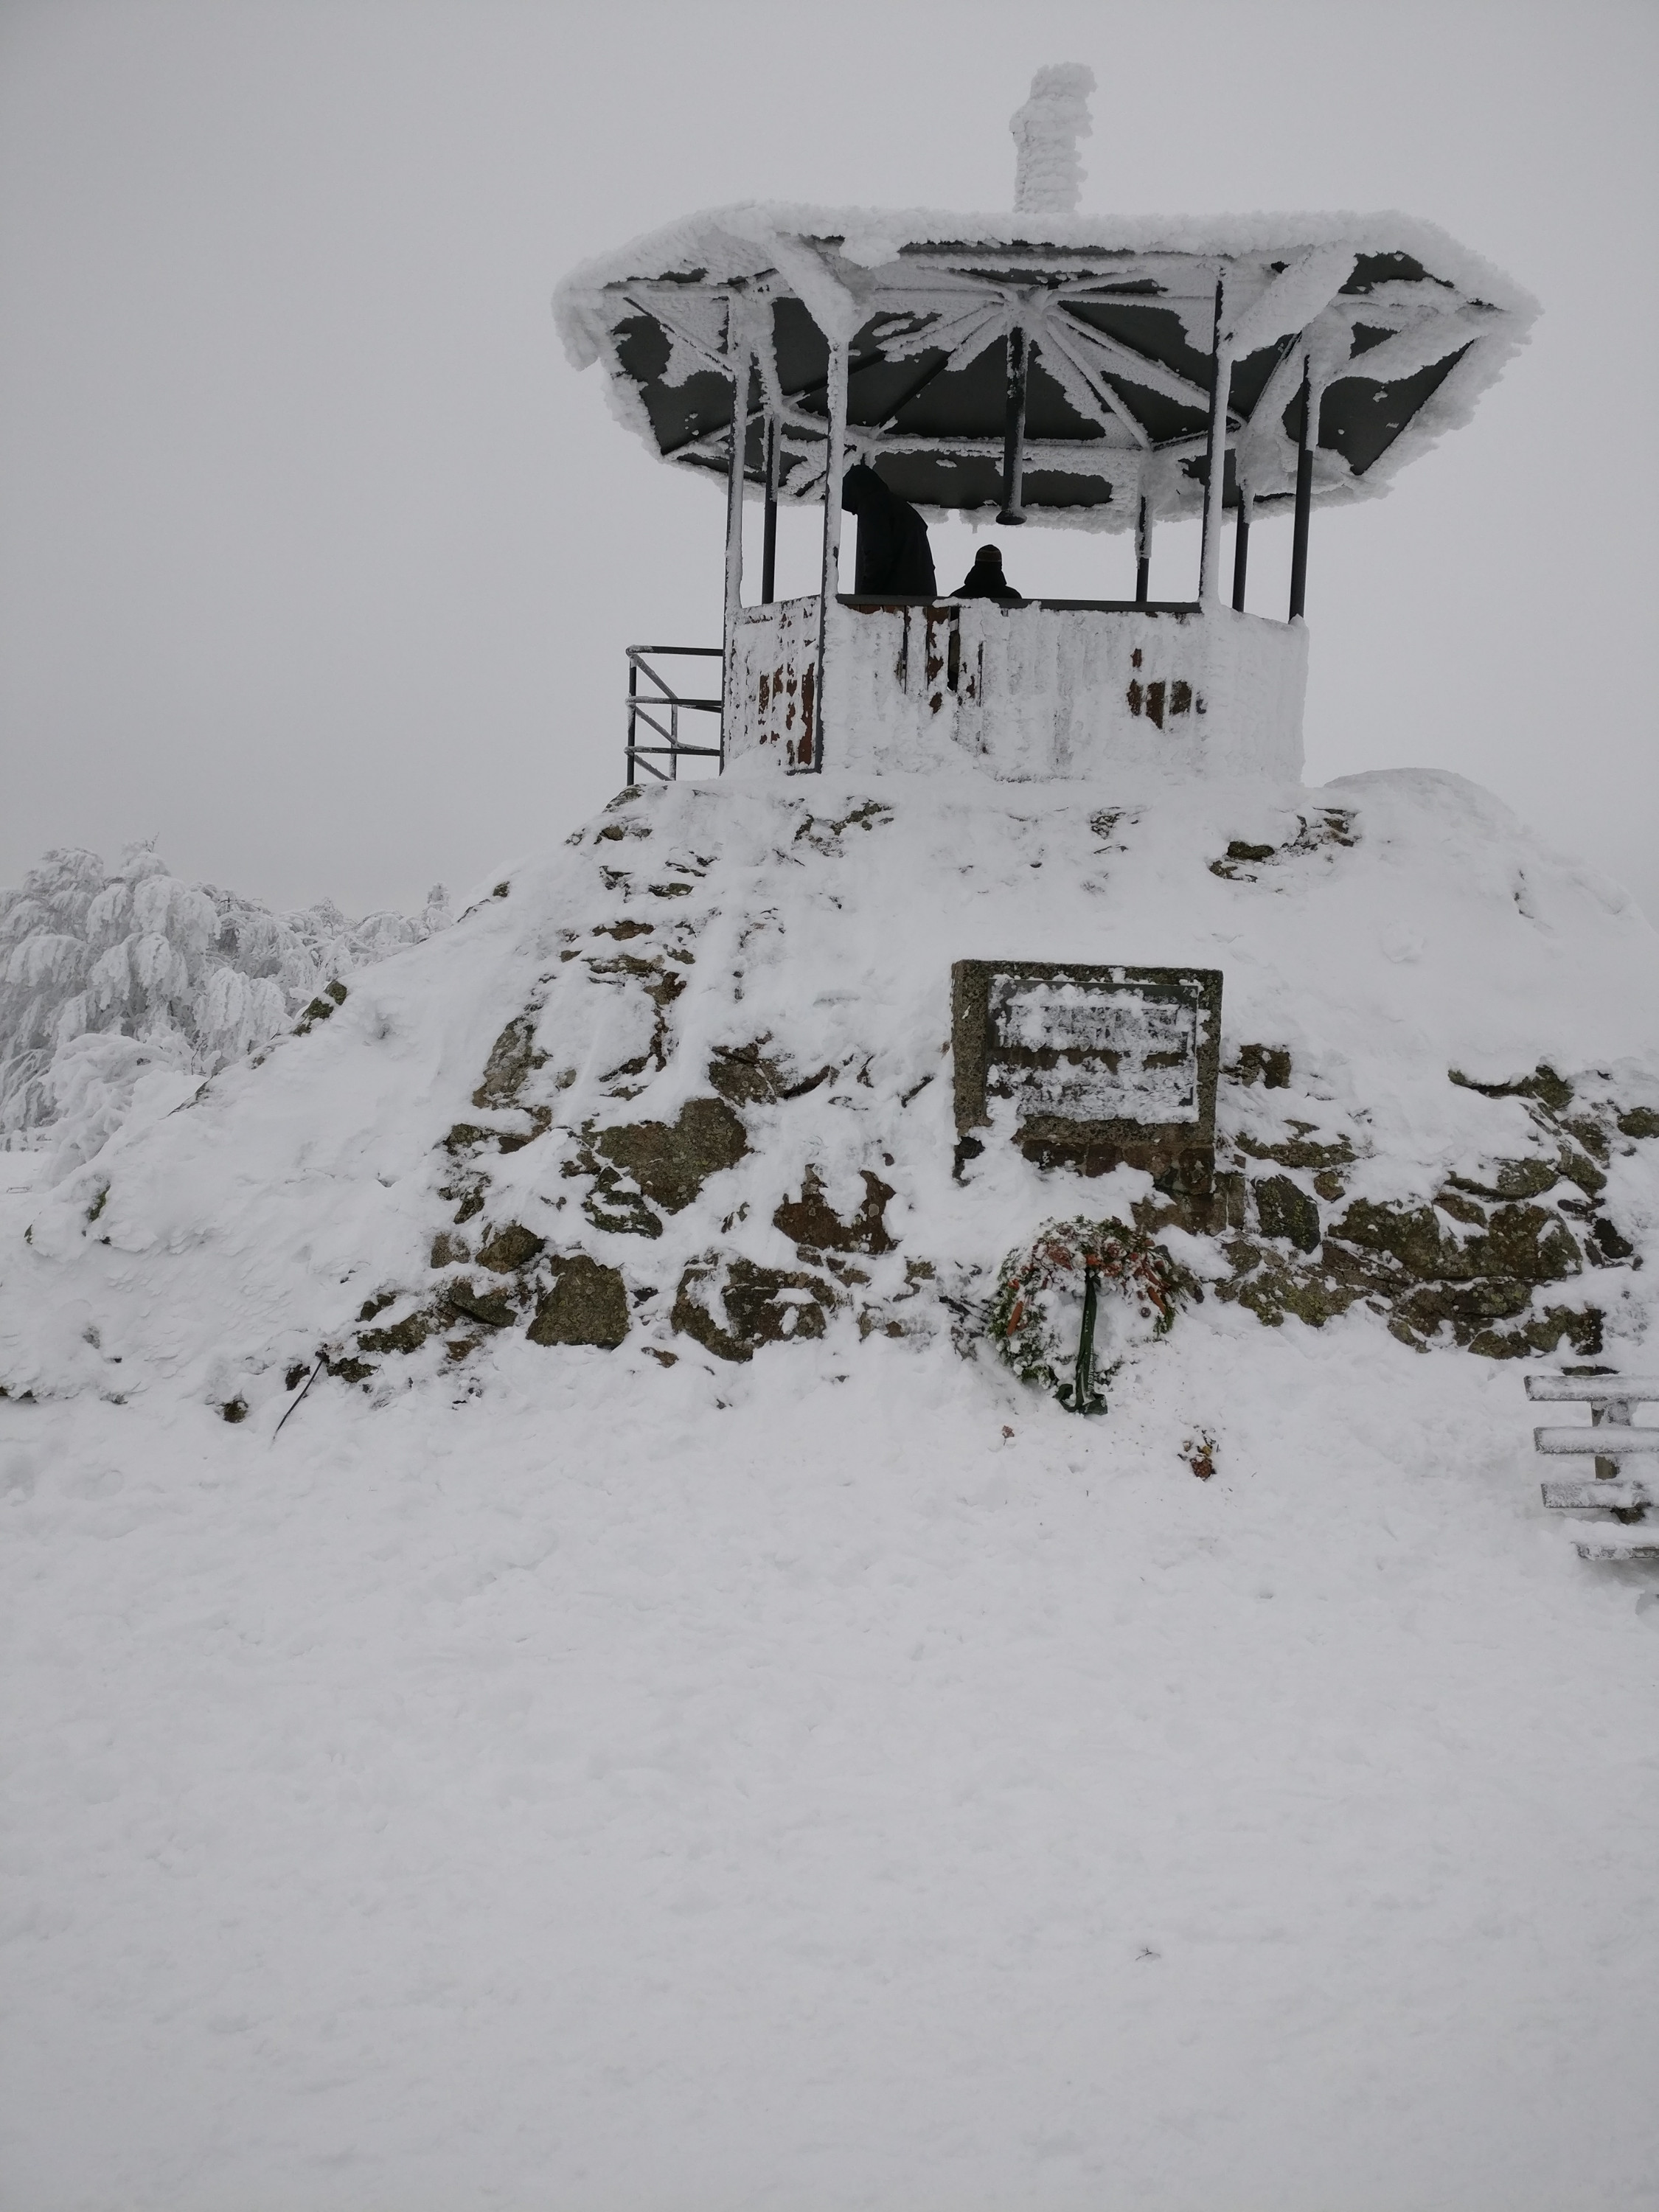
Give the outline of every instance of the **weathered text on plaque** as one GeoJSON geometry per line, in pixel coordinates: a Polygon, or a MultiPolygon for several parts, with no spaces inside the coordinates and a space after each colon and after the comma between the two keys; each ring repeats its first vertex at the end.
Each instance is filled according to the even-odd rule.
{"type": "Polygon", "coordinates": [[[990,1124],[998,1101],[1013,1102],[1014,1140],[1034,1162],[1103,1175],[1121,1164],[1146,1170],[1166,1191],[1198,1197],[1210,1193],[1213,1176],[1215,1096],[1219,1058],[1222,975],[1215,969],[1065,963],[963,961],[952,969],[954,1078],[959,1161],[981,1149],[975,1133],[990,1124]]]}

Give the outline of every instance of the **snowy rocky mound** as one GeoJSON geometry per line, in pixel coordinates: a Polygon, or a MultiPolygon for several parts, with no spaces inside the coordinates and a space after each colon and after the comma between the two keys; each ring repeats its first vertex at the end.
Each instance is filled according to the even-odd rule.
{"type": "Polygon", "coordinates": [[[690,1359],[717,1375],[818,1342],[843,1366],[871,1336],[976,1347],[1000,1261],[1049,1217],[1115,1215],[1156,1232],[1205,1295],[1180,1327],[1388,1332],[1425,1351],[1628,1363],[1646,1325],[1659,1212],[1659,1055],[1650,1041],[1659,939],[1614,886],[1542,847],[1487,795],[1455,777],[1417,771],[1356,776],[1314,792],[1145,784],[1104,804],[1071,787],[995,786],[970,772],[850,786],[757,778],[625,794],[553,856],[519,866],[453,927],[368,969],[256,1063],[233,1066],[160,1123],[117,1133],[75,1177],[20,1201],[0,1294],[0,1385],[15,1396],[171,1390],[273,1422],[316,1365],[379,1400],[421,1386],[478,1391],[503,1359],[526,1382],[540,1362],[599,1361],[610,1383],[690,1359]],[[964,957],[1202,964],[1224,973],[1217,1202],[1196,1227],[1139,1174],[1042,1171],[994,1133],[977,1158],[958,1158],[951,1094],[950,969],[964,957]]]}

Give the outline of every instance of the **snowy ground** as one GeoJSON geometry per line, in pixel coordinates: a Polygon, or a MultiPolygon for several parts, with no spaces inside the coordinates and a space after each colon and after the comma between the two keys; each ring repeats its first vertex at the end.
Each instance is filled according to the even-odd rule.
{"type": "MultiPolygon", "coordinates": [[[[440,1134],[567,924],[581,853],[380,971],[330,1024],[131,1142],[94,1225],[80,1182],[0,1193],[0,1352],[37,1395],[0,1401],[7,1777],[0,1960],[0,2203],[30,2212],[457,2212],[470,2206],[662,2212],[1141,2204],[1200,2212],[1539,2212],[1657,2203],[1659,1568],[1586,1565],[1539,1504],[1521,1364],[1408,1350],[1359,1308],[1318,1332],[1208,1300],[1135,1364],[1103,1420],[1076,1420],[947,1341],[860,1341],[849,1319],[738,1366],[702,1355],[541,1349],[517,1335],[372,1394],[321,1379],[281,1430],[283,1364],[424,1246],[440,1134]],[[1214,1479],[1195,1480],[1181,1449],[1201,1428],[1218,1439],[1214,1479]],[[232,1426],[212,1402],[243,1375],[253,1409],[232,1426]]],[[[1443,1081],[1466,1004],[1483,1007],[1482,1068],[1613,1048],[1650,940],[1601,886],[1527,847],[1524,906],[1495,820],[1381,780],[1360,793],[1360,843],[1259,885],[1218,878],[1192,818],[1062,891],[1060,817],[1017,827],[1018,873],[975,845],[971,939],[933,909],[915,842],[866,887],[917,899],[916,946],[1042,954],[1091,913],[1185,915],[1178,958],[1218,945],[1250,1030],[1324,1060],[1327,1103],[1447,1158],[1487,1103],[1443,1081]]],[[[907,1235],[970,1239],[975,1194],[927,1164],[949,1135],[947,1107],[894,1144],[907,1235]]],[[[748,978],[776,1029],[813,940],[748,978]]],[[[939,1048],[902,989],[884,1017],[892,1058],[939,1048]]],[[[857,957],[877,963],[896,940],[864,913],[857,957]]],[[[824,1086],[805,1137],[851,1124],[824,1086]]],[[[0,1185],[51,1172],[44,1156],[6,1155],[0,1185]]],[[[730,1174],[757,1192],[778,1133],[730,1174]]],[[[986,1184],[997,1243],[1020,1194],[986,1184]]],[[[1615,1364],[1642,1364],[1634,1307],[1615,1364]]],[[[752,794],[730,803],[756,853],[752,794]]]]}
{"type": "Polygon", "coordinates": [[[616,1391],[596,1352],[550,1381],[544,1354],[522,1350],[486,1407],[307,1401],[276,1443],[191,1407],[0,1407],[9,1619],[4,2203],[23,2208],[990,2206],[1553,2208],[1650,2203],[1659,2193],[1654,1863],[1659,1574],[1585,1567],[1538,1512],[1516,1372],[1231,1318],[1160,1346],[1134,1408],[1095,1424],[965,1384],[954,1354],[870,1347],[844,1382],[830,1351],[776,1352],[728,1382],[684,1370],[616,1391]],[[1224,1438],[1215,1479],[1194,1480],[1177,1455],[1196,1413],[1224,1438]]]}

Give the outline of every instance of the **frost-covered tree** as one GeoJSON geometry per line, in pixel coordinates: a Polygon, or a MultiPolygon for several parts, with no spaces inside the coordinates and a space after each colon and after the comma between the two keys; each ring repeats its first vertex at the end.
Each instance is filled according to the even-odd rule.
{"type": "Polygon", "coordinates": [[[0,1143],[62,1119],[76,1125],[72,1148],[86,1158],[122,1119],[140,1079],[160,1067],[206,1077],[278,1035],[325,982],[422,939],[450,921],[447,893],[436,886],[417,919],[380,911],[352,922],[331,901],[284,916],[213,885],[192,886],[176,878],[149,845],[130,848],[112,873],[96,854],[74,848],[49,852],[16,890],[0,889],[0,1143]]]}

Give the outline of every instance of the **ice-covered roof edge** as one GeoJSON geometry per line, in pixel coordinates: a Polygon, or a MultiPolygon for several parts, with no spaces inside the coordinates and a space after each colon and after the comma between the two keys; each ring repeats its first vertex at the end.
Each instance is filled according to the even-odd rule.
{"type": "MultiPolygon", "coordinates": [[[[1260,212],[1223,217],[995,213],[860,208],[750,202],[698,212],[578,265],[553,292],[553,313],[568,362],[580,371],[605,358],[611,326],[603,305],[608,288],[652,276],[683,277],[714,286],[779,269],[829,336],[849,337],[870,310],[858,280],[867,268],[872,292],[906,246],[1054,249],[1215,257],[1305,254],[1309,249],[1340,245],[1358,254],[1407,254],[1458,289],[1501,312],[1472,342],[1432,397],[1361,477],[1341,475],[1316,457],[1316,504],[1345,504],[1382,495],[1402,468],[1471,419],[1477,402],[1528,340],[1540,303],[1503,271],[1428,221],[1399,212],[1260,212]],[[846,283],[815,249],[833,240],[846,283]]],[[[663,458],[640,389],[625,378],[605,377],[606,398],[611,411],[658,461],[663,458]]],[[[1117,532],[1132,520],[1121,505],[1042,510],[1042,526],[1117,532]]],[[[958,510],[917,501],[924,514],[940,519],[958,510]]]]}
{"type": "Polygon", "coordinates": [[[572,367],[585,369],[600,356],[581,313],[583,302],[611,285],[647,277],[700,272],[714,283],[757,275],[807,240],[840,239],[847,259],[874,267],[908,246],[941,243],[1206,255],[1249,253],[1328,245],[1352,245],[1356,253],[1405,251],[1529,326],[1540,311],[1540,303],[1494,264],[1460,244],[1437,225],[1400,212],[1261,212],[1225,217],[1025,215],[913,209],[896,210],[746,202],[695,213],[580,264],[559,282],[553,294],[554,316],[572,367]],[[890,250],[868,260],[871,248],[890,250]]]}

